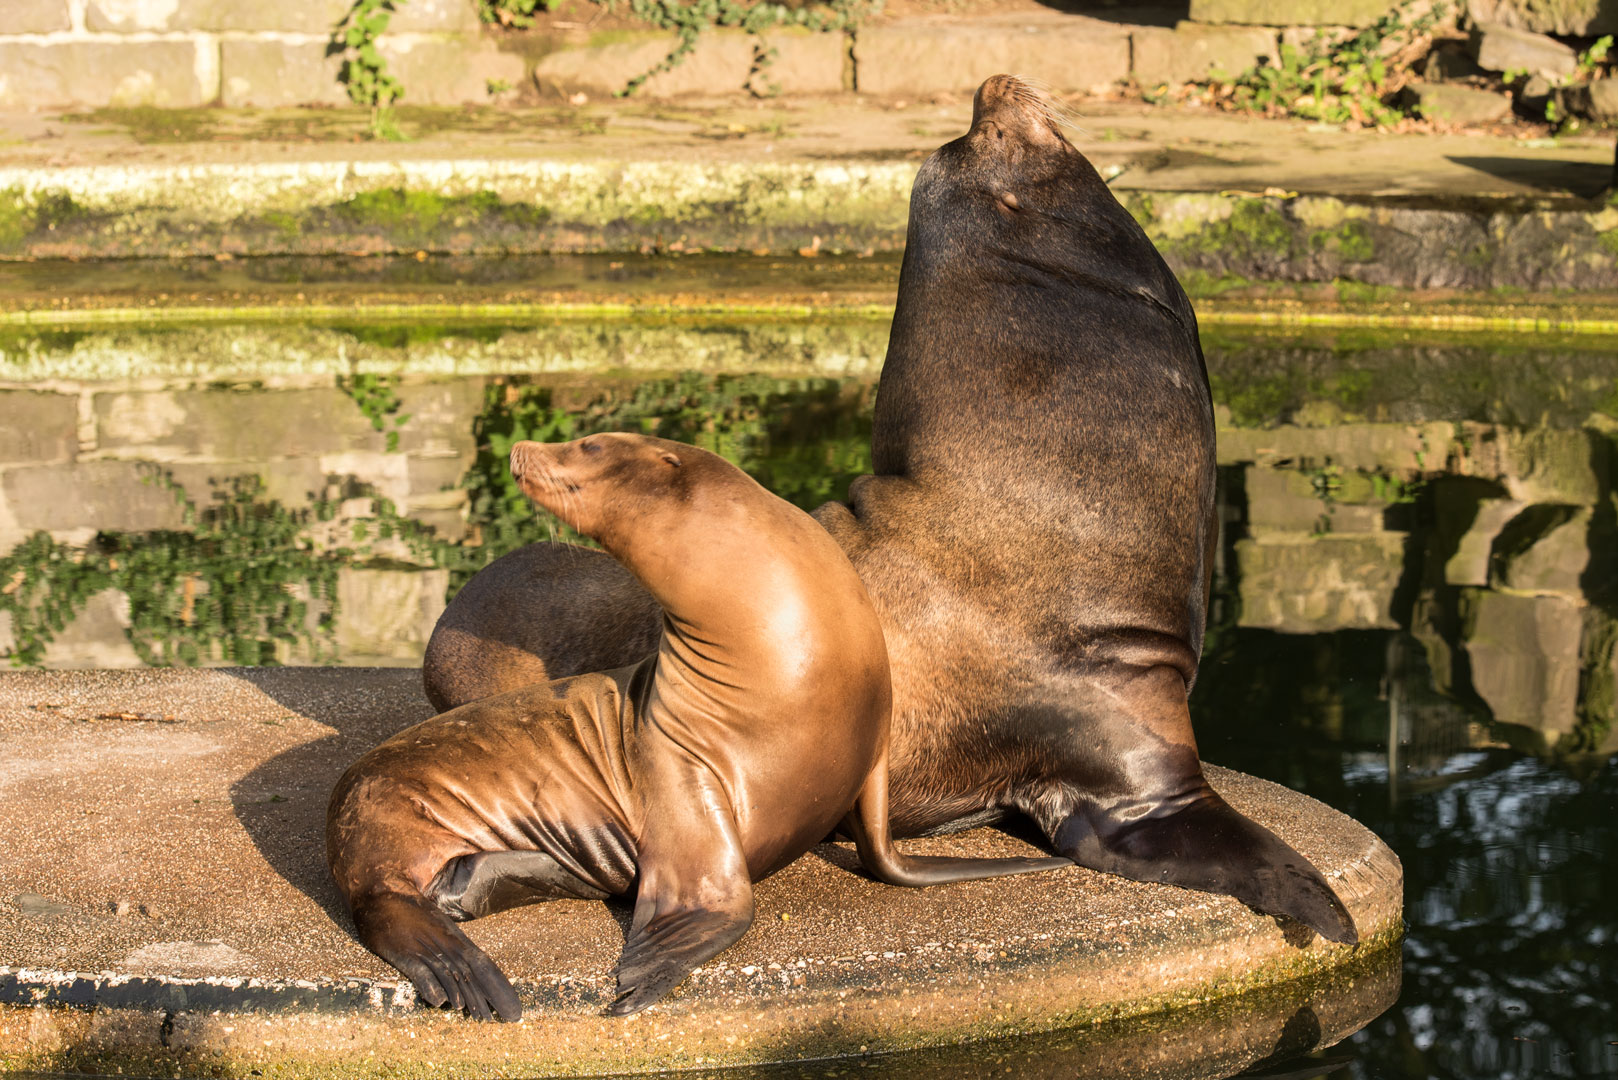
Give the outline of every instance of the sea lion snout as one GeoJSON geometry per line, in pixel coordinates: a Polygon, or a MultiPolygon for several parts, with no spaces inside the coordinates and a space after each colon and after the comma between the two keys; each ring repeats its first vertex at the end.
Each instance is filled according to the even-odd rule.
{"type": "Polygon", "coordinates": [[[531,441],[522,441],[513,445],[510,453],[509,464],[513,478],[519,481],[530,479],[545,471],[545,466],[551,458],[551,444],[544,444],[531,441]]]}
{"type": "Polygon", "coordinates": [[[1007,139],[1037,147],[1057,147],[1066,143],[1061,133],[1058,108],[1046,94],[1015,75],[994,75],[981,85],[974,96],[971,132],[982,135],[986,140],[1003,141],[1007,139]]]}

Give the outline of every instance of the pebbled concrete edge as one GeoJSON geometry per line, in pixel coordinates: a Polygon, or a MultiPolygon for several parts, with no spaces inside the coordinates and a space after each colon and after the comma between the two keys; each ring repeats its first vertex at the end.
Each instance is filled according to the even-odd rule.
{"type": "MultiPolygon", "coordinates": [[[[486,1026],[416,1007],[409,986],[355,979],[316,982],[243,979],[176,979],[0,968],[0,1067],[51,1070],[159,1069],[178,1073],[259,1070],[266,1075],[417,1076],[448,1068],[455,1075],[491,1075],[519,1064],[525,1072],[576,1075],[681,1067],[754,1064],[863,1053],[901,1051],[1084,1027],[1163,1014],[1193,1013],[1207,1005],[1345,978],[1393,950],[1402,935],[1402,866],[1387,845],[1346,816],[1310,800],[1312,827],[1355,837],[1359,852],[1326,872],[1361,927],[1361,945],[1338,947],[1214,901],[1194,901],[1127,927],[1127,943],[1027,940],[996,957],[948,957],[918,975],[913,961],[847,958],[806,989],[784,988],[758,973],[717,964],[693,974],[689,987],[652,1012],[626,1023],[600,1015],[612,994],[606,978],[553,986],[518,982],[529,1016],[517,1025],[486,1026]]],[[[1210,766],[1210,780],[1238,805],[1278,786],[1210,766]]]]}

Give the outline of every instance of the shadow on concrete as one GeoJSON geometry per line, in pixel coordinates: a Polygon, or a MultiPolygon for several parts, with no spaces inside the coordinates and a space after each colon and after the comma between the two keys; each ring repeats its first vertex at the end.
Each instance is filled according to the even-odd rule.
{"type": "Polygon", "coordinates": [[[1448,160],[1458,165],[1476,170],[1499,179],[1554,194],[1567,194],[1593,199],[1608,189],[1613,179],[1614,170],[1611,164],[1548,159],[1541,160],[1512,157],[1477,157],[1448,155],[1448,160]]]}
{"type": "Polygon", "coordinates": [[[1084,15],[1089,17],[1128,25],[1172,27],[1189,16],[1190,0],[1146,0],[1140,3],[1134,3],[1127,0],[1038,0],[1042,5],[1064,13],[1084,15]]]}
{"type": "Polygon", "coordinates": [[[360,755],[396,731],[434,715],[420,688],[420,673],[413,669],[331,669],[317,673],[308,669],[244,668],[231,671],[285,708],[334,729],[332,734],[294,747],[268,759],[236,781],[229,790],[234,812],[262,856],[277,873],[320,905],[339,924],[351,930],[348,914],[326,866],[324,835],[326,811],[330,794],[342,772],[360,755]]]}

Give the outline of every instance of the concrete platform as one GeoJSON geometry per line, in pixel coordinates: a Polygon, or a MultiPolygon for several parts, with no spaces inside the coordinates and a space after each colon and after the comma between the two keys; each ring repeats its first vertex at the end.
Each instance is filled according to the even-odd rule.
{"type": "MultiPolygon", "coordinates": [[[[468,931],[515,978],[528,1013],[520,1025],[482,1025],[415,1006],[410,988],[354,941],[322,859],[325,800],[339,771],[386,734],[431,714],[412,669],[231,669],[24,673],[0,675],[0,1068],[285,1075],[565,1075],[757,1063],[920,1048],[1074,1028],[1047,1047],[1112,1046],[1097,1062],[1156,1064],[1150,1075],[1205,1075],[1208,1061],[1259,1061],[1305,1025],[1315,1046],[1329,1044],[1370,1019],[1396,995],[1402,873],[1394,853],[1353,820],[1279,786],[1220,769],[1209,776],[1230,801],[1292,842],[1326,872],[1361,926],[1363,945],[1341,948],[1226,899],[1076,870],[918,891],[885,888],[855,873],[851,850],[826,844],[757,888],[758,922],[740,943],[692,976],[669,1001],[628,1022],[603,1017],[628,906],[564,901],[475,922],[468,931]],[[1112,1023],[1152,1014],[1145,1026],[1112,1023]]],[[[1017,837],[981,829],[961,836],[906,843],[911,850],[997,854],[1029,850],[1017,837]]]]}

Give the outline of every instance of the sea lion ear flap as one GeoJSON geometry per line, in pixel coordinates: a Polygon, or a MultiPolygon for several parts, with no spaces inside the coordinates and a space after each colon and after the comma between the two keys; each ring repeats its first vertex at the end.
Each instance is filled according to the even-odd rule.
{"type": "Polygon", "coordinates": [[[660,455],[661,460],[676,468],[681,467],[682,463],[680,457],[672,451],[663,451],[660,455]]]}

